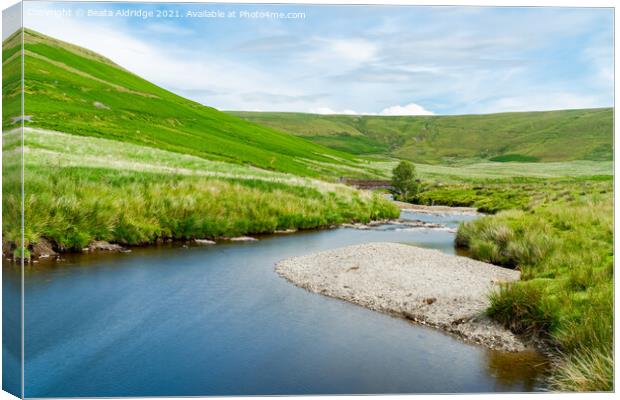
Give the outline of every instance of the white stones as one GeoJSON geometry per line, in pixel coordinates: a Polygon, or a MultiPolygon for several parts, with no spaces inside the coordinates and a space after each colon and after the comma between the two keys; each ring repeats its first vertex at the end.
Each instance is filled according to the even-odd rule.
{"type": "Polygon", "coordinates": [[[234,242],[247,242],[258,241],[258,239],[251,237],[245,236],[241,236],[239,237],[235,237],[227,239],[234,242]]]}
{"type": "Polygon", "coordinates": [[[202,245],[212,245],[216,244],[216,242],[211,240],[205,239],[196,239],[193,241],[197,244],[202,245]]]}

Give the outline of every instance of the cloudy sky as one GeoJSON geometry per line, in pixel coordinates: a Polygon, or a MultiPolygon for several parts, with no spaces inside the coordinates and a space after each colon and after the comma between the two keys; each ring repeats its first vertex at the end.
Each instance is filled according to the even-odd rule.
{"type": "Polygon", "coordinates": [[[24,22],[26,26],[44,33],[94,50],[141,76],[183,96],[223,110],[283,111],[401,115],[483,113],[613,106],[613,13],[611,9],[431,7],[364,6],[200,5],[195,4],[139,5],[141,11],[168,10],[181,18],[89,17],[88,10],[137,10],[136,6],[120,3],[30,3],[25,3],[24,22]],[[285,19],[263,18],[240,18],[241,11],[304,12],[305,18],[285,19]],[[189,18],[187,11],[236,11],[237,18],[189,18]]]}

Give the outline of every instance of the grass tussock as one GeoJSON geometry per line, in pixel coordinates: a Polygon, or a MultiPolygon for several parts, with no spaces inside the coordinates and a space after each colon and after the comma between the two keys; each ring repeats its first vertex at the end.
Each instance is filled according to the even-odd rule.
{"type": "Polygon", "coordinates": [[[458,231],[456,239],[458,245],[469,248],[477,259],[488,262],[513,268],[520,266],[526,266],[533,265],[542,260],[554,244],[554,238],[551,234],[551,229],[545,221],[529,217],[524,211],[513,210],[502,213],[503,220],[490,218],[485,218],[474,224],[466,224],[458,231]]]}
{"type": "Polygon", "coordinates": [[[491,293],[491,305],[487,311],[488,315],[500,322],[514,332],[518,334],[522,334],[538,338],[544,338],[548,333],[554,329],[557,321],[554,317],[554,312],[553,305],[546,301],[542,289],[534,285],[509,285],[503,287],[497,292],[491,293]]]}
{"type": "Polygon", "coordinates": [[[552,388],[559,390],[579,391],[584,390],[607,391],[613,388],[613,360],[611,356],[613,345],[613,198],[610,190],[591,192],[567,201],[540,204],[528,211],[518,210],[505,211],[463,224],[457,234],[457,244],[468,248],[474,258],[523,271],[521,281],[503,286],[498,292],[492,294],[488,314],[515,332],[547,340],[561,352],[562,356],[552,380],[552,388]]]}
{"type": "Polygon", "coordinates": [[[614,388],[609,384],[613,382],[613,352],[611,348],[606,350],[581,351],[566,357],[558,369],[556,374],[551,378],[550,387],[557,390],[564,390],[567,388],[581,392],[589,392],[598,391],[602,388],[609,391],[614,388]]]}

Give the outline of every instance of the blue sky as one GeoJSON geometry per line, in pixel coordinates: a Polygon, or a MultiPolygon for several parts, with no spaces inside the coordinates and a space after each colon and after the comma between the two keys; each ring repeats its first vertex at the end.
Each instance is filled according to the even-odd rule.
{"type": "Polygon", "coordinates": [[[613,14],[612,9],[360,6],[147,4],[41,3],[25,3],[25,26],[99,52],[126,68],[172,91],[207,105],[226,110],[284,111],[402,115],[483,113],[613,106],[613,14]],[[187,18],[87,17],[87,10],[172,10],[185,17],[188,11],[237,11],[237,18],[187,18]],[[239,18],[239,12],[243,11],[304,12],[304,19],[239,18]],[[53,10],[71,9],[71,15],[54,15],[53,10]]]}

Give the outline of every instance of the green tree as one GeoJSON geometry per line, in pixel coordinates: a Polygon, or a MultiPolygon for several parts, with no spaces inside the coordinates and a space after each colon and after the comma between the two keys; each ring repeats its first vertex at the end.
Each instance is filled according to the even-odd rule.
{"type": "Polygon", "coordinates": [[[415,166],[410,162],[406,161],[402,161],[392,170],[392,179],[391,183],[397,199],[403,201],[412,201],[418,193],[419,185],[416,179],[416,175],[415,166]]]}

